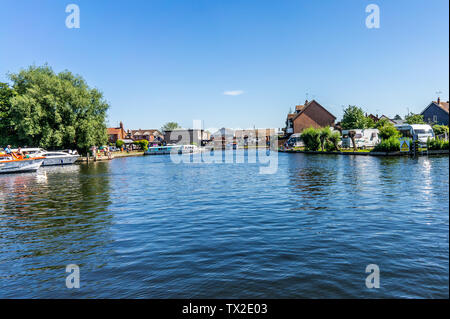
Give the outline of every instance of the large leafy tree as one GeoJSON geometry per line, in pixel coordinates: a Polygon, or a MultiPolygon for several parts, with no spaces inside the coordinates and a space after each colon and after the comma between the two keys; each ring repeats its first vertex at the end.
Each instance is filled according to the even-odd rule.
{"type": "Polygon", "coordinates": [[[343,118],[341,122],[341,127],[346,130],[353,129],[363,129],[371,127],[374,125],[373,120],[365,116],[364,111],[360,108],[356,106],[351,106],[351,105],[344,109],[344,113],[343,118]]]}
{"type": "Polygon", "coordinates": [[[6,83],[0,82],[0,146],[4,146],[11,144],[12,140],[11,138],[13,134],[13,128],[12,128],[10,115],[11,111],[11,100],[14,95],[14,90],[6,83]]]}
{"type": "Polygon", "coordinates": [[[12,128],[12,144],[24,146],[37,146],[47,148],[75,148],[84,152],[92,145],[102,145],[107,142],[106,127],[106,113],[109,106],[103,97],[102,93],[95,89],[88,86],[83,78],[68,71],[64,71],[57,74],[48,66],[36,67],[32,66],[15,74],[10,74],[10,78],[15,95],[10,99],[11,103],[9,118],[12,128]]]}

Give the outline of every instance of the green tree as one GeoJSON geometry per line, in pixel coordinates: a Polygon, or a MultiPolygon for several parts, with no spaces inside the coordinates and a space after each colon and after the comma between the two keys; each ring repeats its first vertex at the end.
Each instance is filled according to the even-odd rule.
{"type": "Polygon", "coordinates": [[[406,123],[411,124],[425,124],[423,117],[423,115],[411,113],[409,113],[409,114],[405,116],[405,119],[406,123]]]}
{"type": "Polygon", "coordinates": [[[147,151],[148,147],[149,141],[148,141],[144,139],[143,140],[139,140],[132,143],[140,147],[140,149],[145,151],[146,149],[147,151]]]}
{"type": "Polygon", "coordinates": [[[402,117],[401,116],[397,114],[398,115],[394,115],[396,116],[392,119],[397,120],[402,120],[402,117]]]}
{"type": "Polygon", "coordinates": [[[181,127],[177,124],[179,123],[173,122],[169,122],[165,124],[164,124],[162,128],[161,129],[162,132],[171,131],[175,129],[179,128],[181,127]]]}
{"type": "Polygon", "coordinates": [[[344,111],[343,118],[341,122],[341,127],[346,130],[353,129],[363,129],[373,127],[374,124],[372,119],[366,117],[362,109],[356,106],[348,106],[344,111]]]}
{"type": "Polygon", "coordinates": [[[325,145],[325,144],[328,140],[332,134],[330,128],[328,127],[324,127],[319,130],[319,134],[320,144],[322,151],[324,151],[325,145]]]}
{"type": "Polygon", "coordinates": [[[17,94],[11,98],[11,111],[9,115],[12,128],[12,137],[15,145],[32,146],[37,146],[45,148],[75,148],[84,153],[88,150],[90,146],[107,144],[106,125],[106,113],[109,106],[103,97],[102,93],[95,89],[88,86],[83,78],[68,71],[64,71],[57,74],[47,65],[39,67],[32,66],[17,73],[9,75],[13,88],[17,94]]]}
{"type": "Polygon", "coordinates": [[[332,146],[333,146],[331,149],[331,147],[327,150],[339,150],[339,146],[338,145],[341,140],[341,135],[338,131],[334,131],[329,137],[328,139],[332,146]]]}
{"type": "Polygon", "coordinates": [[[382,140],[386,140],[390,138],[398,138],[400,137],[400,133],[399,132],[394,126],[394,125],[390,123],[378,128],[379,132],[379,136],[382,140]]]}
{"type": "Polygon", "coordinates": [[[13,134],[13,130],[10,117],[11,111],[11,100],[15,93],[13,89],[6,83],[0,82],[0,146],[5,146],[12,143],[13,140],[11,138],[13,134]]]}
{"type": "Polygon", "coordinates": [[[115,144],[116,144],[116,147],[120,149],[125,145],[123,144],[125,144],[123,140],[118,139],[115,144]]]}
{"type": "Polygon", "coordinates": [[[393,124],[386,118],[381,118],[380,120],[375,123],[374,128],[378,128],[382,127],[386,125],[393,124]]]}

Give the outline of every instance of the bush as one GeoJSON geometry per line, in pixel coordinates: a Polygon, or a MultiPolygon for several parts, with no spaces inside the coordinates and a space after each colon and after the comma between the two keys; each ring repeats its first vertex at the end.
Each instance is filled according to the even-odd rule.
{"type": "Polygon", "coordinates": [[[339,146],[338,146],[340,139],[341,141],[341,136],[339,132],[332,132],[325,146],[326,150],[329,151],[335,151],[339,150],[339,146]]]}
{"type": "Polygon", "coordinates": [[[392,137],[393,139],[394,137],[396,138],[400,137],[400,135],[399,131],[395,128],[393,124],[387,123],[386,124],[378,128],[379,132],[379,136],[382,140],[386,140],[392,137]]]}
{"type": "Polygon", "coordinates": [[[116,143],[116,147],[120,149],[125,145],[123,144],[125,144],[123,140],[117,140],[116,143]]]}
{"type": "Polygon", "coordinates": [[[390,138],[384,139],[378,144],[374,147],[373,151],[380,152],[393,152],[400,151],[400,142],[397,136],[391,136],[390,138]]]}
{"type": "Polygon", "coordinates": [[[325,145],[328,140],[332,134],[330,129],[329,127],[325,127],[318,130],[319,134],[320,145],[323,152],[324,148],[325,150],[325,145]]]}
{"type": "Polygon", "coordinates": [[[448,136],[449,132],[449,127],[446,125],[435,125],[433,126],[433,130],[436,136],[437,135],[444,135],[446,133],[448,136]]]}
{"type": "Polygon", "coordinates": [[[444,150],[449,149],[449,141],[444,140],[442,139],[437,138],[433,139],[428,139],[427,142],[427,148],[430,150],[444,150]]]}
{"type": "Polygon", "coordinates": [[[139,140],[134,142],[133,143],[133,144],[139,146],[141,150],[145,150],[144,151],[148,149],[148,144],[150,143],[146,140],[139,140]]]}
{"type": "Polygon", "coordinates": [[[321,143],[320,142],[320,129],[315,129],[311,127],[304,130],[301,135],[301,139],[302,139],[305,145],[305,149],[311,151],[318,151],[320,147],[321,143]]]}

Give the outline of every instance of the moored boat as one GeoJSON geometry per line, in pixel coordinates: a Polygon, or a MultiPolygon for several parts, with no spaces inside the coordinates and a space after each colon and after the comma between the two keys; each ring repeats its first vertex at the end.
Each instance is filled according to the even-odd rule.
{"type": "Polygon", "coordinates": [[[14,153],[8,154],[0,154],[0,173],[15,173],[35,171],[41,166],[44,160],[44,157],[24,157],[18,154],[14,153]]]}
{"type": "Polygon", "coordinates": [[[159,146],[149,147],[144,153],[144,155],[158,155],[179,154],[185,154],[196,153],[200,151],[200,148],[195,145],[169,145],[171,144],[164,146],[159,146]]]}
{"type": "Polygon", "coordinates": [[[77,154],[70,154],[65,152],[61,152],[55,151],[56,152],[49,151],[45,151],[40,153],[39,152],[39,156],[43,156],[45,158],[43,162],[42,166],[65,165],[75,164],[76,160],[81,156],[77,154]]]}
{"type": "MultiPolygon", "coordinates": [[[[25,154],[27,154],[31,157],[43,157],[45,158],[41,166],[67,165],[74,164],[80,156],[76,151],[69,150],[61,151],[47,151],[41,148],[24,148],[20,150],[25,154]]],[[[13,152],[17,152],[18,150],[13,149],[13,152]]]]}

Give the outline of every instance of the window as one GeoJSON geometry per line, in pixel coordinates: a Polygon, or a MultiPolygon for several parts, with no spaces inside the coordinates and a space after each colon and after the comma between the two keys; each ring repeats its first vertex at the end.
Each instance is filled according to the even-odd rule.
{"type": "Polygon", "coordinates": [[[433,122],[437,122],[437,115],[433,115],[433,122]]]}

